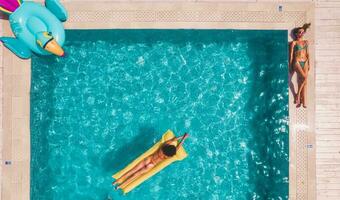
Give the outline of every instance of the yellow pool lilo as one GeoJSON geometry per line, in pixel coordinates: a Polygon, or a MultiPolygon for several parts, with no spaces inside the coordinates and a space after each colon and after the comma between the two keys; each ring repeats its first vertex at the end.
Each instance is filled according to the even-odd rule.
{"type": "Polygon", "coordinates": [[[188,137],[188,134],[184,134],[183,136],[176,138],[174,134],[171,130],[168,130],[157,143],[144,153],[136,159],[126,167],[117,173],[113,175],[113,178],[117,180],[112,184],[121,184],[116,188],[120,188],[126,194],[139,185],[172,163],[176,161],[182,160],[186,158],[187,154],[182,145],[183,141],[188,137]],[[178,140],[181,138],[181,141],[178,140]]]}

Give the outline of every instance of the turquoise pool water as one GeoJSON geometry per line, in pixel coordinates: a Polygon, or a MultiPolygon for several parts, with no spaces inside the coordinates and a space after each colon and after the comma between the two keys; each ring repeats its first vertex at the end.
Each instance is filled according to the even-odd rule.
{"type": "Polygon", "coordinates": [[[31,108],[31,200],[101,200],[112,199],[116,200],[185,199],[230,199],[234,200],[259,199],[288,199],[288,101],[287,60],[287,31],[190,30],[112,30],[78,31],[67,31],[66,58],[44,57],[33,57],[32,63],[31,108]],[[187,131],[191,135],[184,145],[189,155],[186,160],[174,163],[125,196],[111,188],[111,175],[126,165],[156,142],[167,129],[172,129],[178,136],[187,131]]]}

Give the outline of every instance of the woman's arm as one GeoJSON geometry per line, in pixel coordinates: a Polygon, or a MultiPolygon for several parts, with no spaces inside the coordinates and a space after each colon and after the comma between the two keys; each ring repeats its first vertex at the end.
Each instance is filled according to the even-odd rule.
{"type": "Polygon", "coordinates": [[[289,66],[290,70],[288,70],[292,72],[293,70],[293,58],[294,60],[293,56],[295,43],[293,40],[290,44],[289,53],[289,66]]]}
{"type": "Polygon", "coordinates": [[[184,133],[184,135],[179,137],[175,137],[164,142],[166,144],[170,144],[175,141],[182,139],[185,135],[184,133]]]}
{"type": "Polygon", "coordinates": [[[177,144],[176,150],[178,150],[182,145],[185,139],[189,136],[188,133],[186,133],[182,136],[181,137],[182,139],[178,145],[177,144]]]}
{"type": "Polygon", "coordinates": [[[168,140],[163,143],[166,144],[171,144],[172,142],[176,141],[182,137],[177,137],[179,138],[175,137],[173,138],[168,140]]]}
{"type": "Polygon", "coordinates": [[[306,49],[306,54],[308,65],[308,73],[310,69],[309,53],[309,43],[307,39],[306,41],[306,46],[307,44],[306,49]]]}
{"type": "Polygon", "coordinates": [[[189,136],[188,135],[186,132],[184,135],[179,137],[175,137],[164,142],[164,144],[170,144],[175,141],[177,141],[181,139],[180,143],[176,146],[178,146],[185,140],[183,139],[187,139],[185,138],[189,136]]]}

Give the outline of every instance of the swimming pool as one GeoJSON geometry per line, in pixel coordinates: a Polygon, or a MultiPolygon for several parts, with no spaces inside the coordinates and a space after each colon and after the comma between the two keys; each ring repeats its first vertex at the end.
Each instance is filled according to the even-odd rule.
{"type": "Polygon", "coordinates": [[[69,30],[65,47],[68,56],[64,58],[47,58],[33,57],[32,63],[31,106],[31,199],[47,200],[54,199],[227,199],[288,199],[288,101],[287,60],[287,31],[190,30],[92,30],[83,31],[69,30]],[[178,135],[188,132],[191,136],[184,145],[189,155],[187,159],[173,164],[141,185],[126,196],[112,189],[111,184],[112,180],[111,175],[126,165],[156,142],[167,129],[171,129],[178,135]]]}

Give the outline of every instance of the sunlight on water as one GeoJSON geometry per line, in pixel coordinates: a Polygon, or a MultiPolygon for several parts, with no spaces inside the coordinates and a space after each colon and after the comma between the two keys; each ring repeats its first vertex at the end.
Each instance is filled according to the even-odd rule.
{"type": "Polygon", "coordinates": [[[31,200],[110,199],[162,199],[288,199],[288,99],[287,70],[287,31],[177,30],[98,30],[96,31],[67,31],[66,58],[44,57],[33,57],[32,62],[31,117],[32,148],[31,177],[31,200]],[[157,141],[167,129],[171,129],[178,135],[188,132],[191,136],[184,144],[189,156],[186,160],[172,164],[125,196],[111,188],[112,174],[121,169],[157,141]]]}

